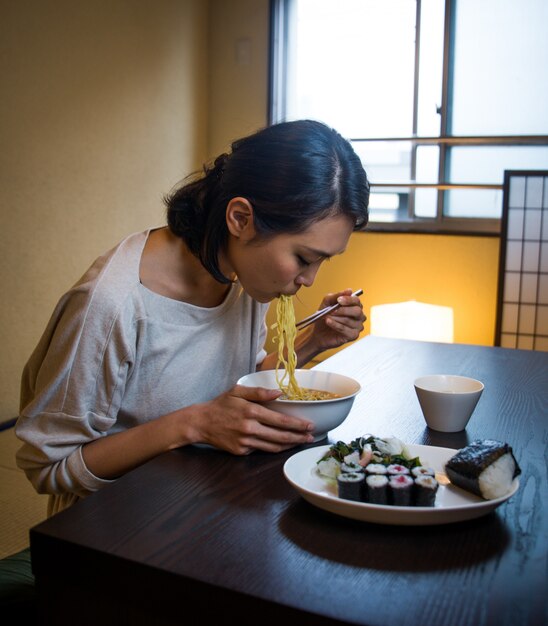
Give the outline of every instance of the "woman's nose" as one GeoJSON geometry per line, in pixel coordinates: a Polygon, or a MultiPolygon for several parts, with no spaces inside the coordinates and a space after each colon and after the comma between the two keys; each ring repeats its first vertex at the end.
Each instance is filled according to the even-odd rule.
{"type": "Polygon", "coordinates": [[[314,281],[319,268],[319,265],[309,267],[298,275],[295,281],[298,285],[301,285],[306,287],[310,287],[314,281]]]}

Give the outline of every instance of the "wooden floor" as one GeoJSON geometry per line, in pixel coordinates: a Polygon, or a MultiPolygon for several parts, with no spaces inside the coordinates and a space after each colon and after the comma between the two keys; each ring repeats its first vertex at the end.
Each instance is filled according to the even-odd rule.
{"type": "Polygon", "coordinates": [[[47,502],[47,496],[36,493],[24,474],[16,465],[15,454],[21,443],[16,437],[13,428],[0,431],[0,559],[25,548],[29,545],[28,533],[30,528],[46,518],[47,502]]]}

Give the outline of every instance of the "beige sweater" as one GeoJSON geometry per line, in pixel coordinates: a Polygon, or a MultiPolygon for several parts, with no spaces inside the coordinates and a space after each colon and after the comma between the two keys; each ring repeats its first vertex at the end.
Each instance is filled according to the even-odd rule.
{"type": "Polygon", "coordinates": [[[139,262],[149,231],[132,235],[97,260],[74,287],[61,298],[41,339],[26,366],[22,375],[20,415],[15,432],[24,443],[17,454],[17,462],[39,493],[51,494],[49,512],[54,513],[109,482],[92,474],[83,461],[82,446],[94,439],[132,427],[182,407],[211,399],[233,386],[239,377],[254,370],[265,355],[263,346],[266,335],[265,317],[268,306],[254,301],[235,283],[220,307],[203,308],[167,298],[150,291],[139,282],[139,262]]]}

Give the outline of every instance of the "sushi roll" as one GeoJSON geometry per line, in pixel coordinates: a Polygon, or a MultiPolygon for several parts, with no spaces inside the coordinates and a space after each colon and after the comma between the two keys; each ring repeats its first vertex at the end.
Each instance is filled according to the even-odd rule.
{"type": "Polygon", "coordinates": [[[439,485],[436,479],[432,475],[424,474],[415,478],[414,491],[414,502],[415,506],[424,507],[434,507],[436,495],[439,485]]]}
{"type": "Polygon", "coordinates": [[[358,463],[350,462],[348,463],[342,463],[340,467],[341,472],[346,473],[360,473],[364,471],[363,467],[358,463]]]}
{"type": "Polygon", "coordinates": [[[369,463],[365,468],[365,473],[368,475],[372,474],[377,475],[386,475],[387,473],[387,469],[385,465],[378,463],[369,463]]]}
{"type": "Polygon", "coordinates": [[[415,479],[421,476],[430,476],[434,477],[435,473],[433,469],[428,467],[422,466],[418,466],[411,469],[411,474],[415,479]]]}
{"type": "Polygon", "coordinates": [[[387,472],[389,476],[408,475],[410,473],[408,468],[400,464],[390,464],[387,468],[387,472]]]}
{"type": "Polygon", "coordinates": [[[393,475],[389,478],[390,495],[390,500],[393,505],[398,506],[411,506],[412,501],[414,481],[409,475],[401,474],[393,475]]]}
{"type": "Polygon", "coordinates": [[[388,479],[385,475],[377,474],[371,474],[366,477],[366,502],[373,504],[379,504],[384,505],[388,504],[388,479]]]}
{"type": "Polygon", "coordinates": [[[455,485],[482,497],[488,500],[495,499],[503,496],[509,492],[514,478],[520,474],[521,470],[513,454],[512,449],[507,443],[491,440],[476,440],[456,453],[445,465],[445,470],[450,481],[455,485]]]}
{"type": "Polygon", "coordinates": [[[363,472],[342,472],[337,476],[338,496],[343,499],[356,501],[360,502],[364,500],[364,486],[365,476],[363,472]]]}

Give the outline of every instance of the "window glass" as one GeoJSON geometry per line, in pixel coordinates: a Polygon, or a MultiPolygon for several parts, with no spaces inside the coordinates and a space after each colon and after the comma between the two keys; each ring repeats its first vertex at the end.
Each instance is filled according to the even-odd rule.
{"type": "Polygon", "coordinates": [[[407,0],[390,0],[383,2],[374,0],[298,0],[293,13],[296,23],[291,32],[290,51],[293,67],[291,73],[287,114],[289,119],[309,117],[325,121],[347,137],[408,137],[412,133],[414,73],[415,2],[407,0]]]}
{"type": "MultiPolygon", "coordinates": [[[[415,178],[418,183],[422,183],[431,184],[437,181],[439,169],[439,146],[419,146],[416,151],[416,173],[415,178]]],[[[436,217],[437,211],[438,193],[437,189],[431,188],[420,188],[415,190],[414,197],[414,212],[417,217],[424,218],[432,218],[436,217]]]]}
{"type": "Polygon", "coordinates": [[[502,180],[504,170],[533,169],[544,169],[548,163],[548,147],[538,146],[483,146],[481,147],[454,147],[451,151],[449,177],[452,182],[459,183],[477,183],[496,184],[502,180]]]}
{"type": "Polygon", "coordinates": [[[273,0],[284,18],[273,21],[284,31],[273,36],[274,46],[283,45],[283,54],[273,49],[273,120],[308,118],[323,120],[352,141],[372,183],[370,222],[405,222],[405,230],[414,219],[418,228],[499,233],[502,210],[502,189],[505,170],[545,170],[548,166],[548,36],[548,0],[273,0]],[[477,218],[465,225],[467,218],[477,218]],[[532,140],[527,135],[541,136],[532,140]]]}
{"type": "Polygon", "coordinates": [[[372,142],[361,142],[357,141],[353,143],[354,149],[363,162],[371,181],[382,182],[409,182],[410,176],[411,142],[386,141],[372,142]]]}
{"type": "Polygon", "coordinates": [[[445,192],[445,215],[454,218],[472,218],[476,217],[491,218],[500,218],[501,214],[502,198],[502,191],[489,189],[455,189],[445,192]]]}
{"type": "Polygon", "coordinates": [[[417,134],[424,136],[438,136],[440,132],[440,115],[438,111],[442,103],[442,86],[444,39],[444,2],[439,0],[422,0],[421,5],[420,26],[419,69],[419,89],[417,127],[417,134]]]}
{"type": "MultiPolygon", "coordinates": [[[[499,146],[481,147],[456,147],[452,149],[450,155],[449,178],[453,183],[496,184],[503,180],[504,170],[513,170],[526,169],[535,170],[545,168],[548,163],[548,147],[499,146]]],[[[501,214],[502,200],[502,191],[489,189],[462,189],[446,192],[445,215],[452,217],[486,217],[499,218],[501,214]]]]}
{"type": "Polygon", "coordinates": [[[548,64],[548,2],[544,0],[457,0],[456,5],[455,25],[456,41],[454,51],[454,73],[451,132],[457,135],[531,135],[548,133],[548,83],[546,71],[548,64]]]}
{"type": "Polygon", "coordinates": [[[419,146],[416,151],[416,175],[415,173],[416,182],[421,183],[432,183],[437,180],[439,169],[439,146],[419,146]]]}

